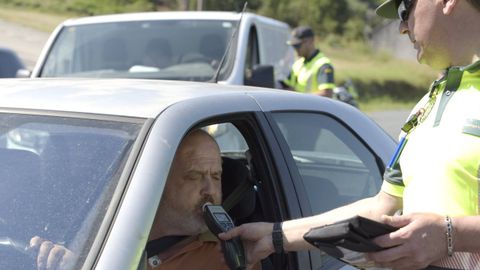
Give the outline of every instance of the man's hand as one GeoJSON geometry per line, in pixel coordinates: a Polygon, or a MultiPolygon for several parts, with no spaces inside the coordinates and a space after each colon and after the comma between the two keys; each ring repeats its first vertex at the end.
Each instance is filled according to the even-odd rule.
{"type": "Polygon", "coordinates": [[[433,214],[410,214],[402,216],[382,216],[382,222],[389,224],[400,229],[392,233],[375,238],[374,242],[383,247],[391,247],[382,251],[369,254],[369,258],[376,262],[376,265],[393,269],[422,269],[447,255],[446,232],[446,225],[444,216],[433,214]]]}
{"type": "Polygon", "coordinates": [[[333,97],[333,89],[321,89],[314,92],[315,95],[331,98],[333,97]]]}
{"type": "Polygon", "coordinates": [[[258,223],[252,223],[244,224],[240,226],[234,228],[228,232],[219,234],[219,237],[223,240],[227,240],[231,239],[235,237],[239,237],[242,239],[246,254],[247,260],[247,269],[251,269],[254,265],[274,252],[272,240],[273,223],[268,223],[260,222],[258,223]]]}
{"type": "Polygon", "coordinates": [[[30,241],[30,245],[29,249],[34,251],[38,251],[37,261],[37,269],[40,270],[63,269],[71,269],[75,261],[75,257],[73,253],[69,250],[63,246],[41,238],[35,235],[30,241]]]}

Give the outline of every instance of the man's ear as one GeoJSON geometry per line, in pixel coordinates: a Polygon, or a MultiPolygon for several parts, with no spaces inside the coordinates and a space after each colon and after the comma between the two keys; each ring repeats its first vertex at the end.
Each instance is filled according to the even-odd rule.
{"type": "Polygon", "coordinates": [[[445,15],[451,15],[453,11],[457,4],[458,4],[459,0],[443,0],[443,8],[442,10],[445,15]]]}

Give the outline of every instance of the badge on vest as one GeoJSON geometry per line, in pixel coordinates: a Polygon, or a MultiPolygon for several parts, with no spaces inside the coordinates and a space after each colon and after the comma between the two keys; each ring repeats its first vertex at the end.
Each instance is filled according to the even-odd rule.
{"type": "Polygon", "coordinates": [[[480,120],[478,119],[467,119],[463,127],[462,131],[463,133],[480,137],[480,120]]]}

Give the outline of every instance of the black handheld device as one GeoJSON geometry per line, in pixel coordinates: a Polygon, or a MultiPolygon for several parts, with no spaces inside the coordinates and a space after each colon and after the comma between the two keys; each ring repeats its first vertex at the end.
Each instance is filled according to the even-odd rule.
{"type": "MultiPolygon", "coordinates": [[[[203,215],[207,226],[212,233],[216,236],[220,233],[227,231],[235,226],[231,218],[223,208],[221,205],[213,205],[208,203],[203,205],[203,215]]],[[[231,270],[241,270],[245,269],[246,265],[246,259],[244,250],[242,242],[239,238],[235,238],[230,240],[225,241],[220,239],[222,249],[226,263],[231,270]]]]}
{"type": "Polygon", "coordinates": [[[311,229],[304,236],[305,240],[330,255],[337,258],[344,258],[345,250],[348,250],[358,252],[374,252],[384,249],[376,244],[371,240],[375,237],[392,232],[397,230],[397,228],[359,216],[358,216],[331,224],[311,229]],[[337,247],[345,248],[342,250],[337,247]]]}

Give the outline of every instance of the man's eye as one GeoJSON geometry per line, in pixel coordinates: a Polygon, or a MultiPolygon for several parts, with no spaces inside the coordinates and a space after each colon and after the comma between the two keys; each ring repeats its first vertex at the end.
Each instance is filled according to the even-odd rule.
{"type": "Polygon", "coordinates": [[[201,175],[199,174],[189,174],[185,177],[189,180],[197,180],[201,178],[201,175]]]}
{"type": "Polygon", "coordinates": [[[216,181],[221,181],[221,175],[212,175],[212,179],[216,181]]]}

